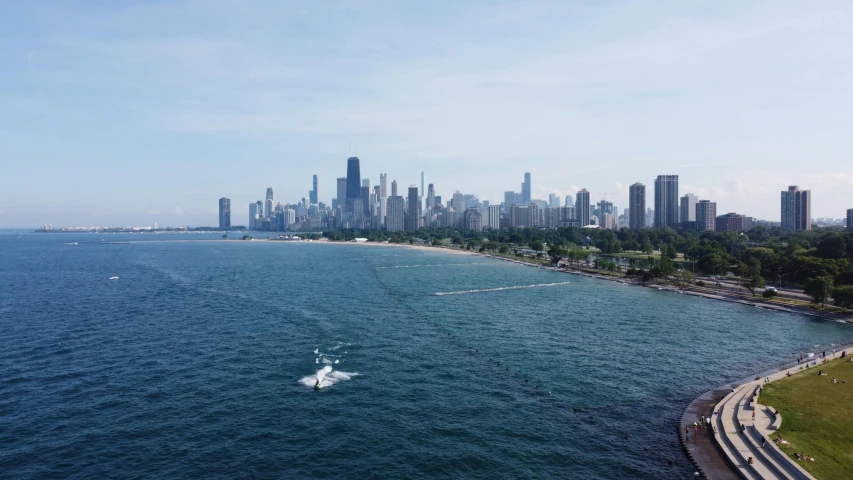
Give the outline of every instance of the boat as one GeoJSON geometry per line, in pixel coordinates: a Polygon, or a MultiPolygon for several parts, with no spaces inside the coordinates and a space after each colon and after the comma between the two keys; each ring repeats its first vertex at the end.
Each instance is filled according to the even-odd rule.
{"type": "Polygon", "coordinates": [[[108,278],[110,279],[108,280],[117,280],[120,278],[117,276],[113,276],[108,278]]]}

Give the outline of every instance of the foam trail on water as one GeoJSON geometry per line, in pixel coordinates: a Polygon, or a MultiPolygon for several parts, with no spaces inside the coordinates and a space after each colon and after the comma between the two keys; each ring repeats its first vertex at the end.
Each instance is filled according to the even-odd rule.
{"type": "Polygon", "coordinates": [[[299,382],[310,388],[314,388],[318,381],[320,388],[326,388],[339,382],[349,380],[353,377],[360,375],[356,372],[350,373],[351,372],[334,371],[330,365],[326,365],[322,369],[318,370],[315,374],[304,377],[299,382]]]}
{"type": "Polygon", "coordinates": [[[377,269],[384,269],[407,268],[421,268],[434,267],[457,266],[477,265],[481,265],[484,263],[476,262],[470,263],[456,263],[434,264],[412,265],[383,266],[375,267],[377,269]]]}
{"type": "Polygon", "coordinates": [[[436,296],[455,295],[479,293],[521,289],[544,287],[556,286],[569,284],[572,282],[559,282],[555,283],[551,283],[516,286],[502,287],[486,289],[478,289],[461,291],[451,292],[437,292],[433,294],[436,296]]]}

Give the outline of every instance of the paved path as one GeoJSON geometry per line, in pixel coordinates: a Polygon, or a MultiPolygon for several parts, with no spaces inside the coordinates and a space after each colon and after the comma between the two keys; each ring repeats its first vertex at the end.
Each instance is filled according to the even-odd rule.
{"type": "MultiPolygon", "coordinates": [[[[716,405],[712,420],[717,429],[713,436],[717,444],[742,478],[757,479],[814,480],[812,476],[786,454],[780,450],[772,440],[774,434],[781,424],[782,418],[771,408],[758,403],[761,388],[767,383],[789,376],[808,368],[815,368],[814,361],[819,366],[825,359],[815,359],[811,363],[786,369],[745,383],[735,388],[716,405]],[[762,438],[767,439],[763,446],[762,438]]],[[[835,354],[827,354],[826,361],[840,357],[842,350],[838,350],[835,354]]]]}

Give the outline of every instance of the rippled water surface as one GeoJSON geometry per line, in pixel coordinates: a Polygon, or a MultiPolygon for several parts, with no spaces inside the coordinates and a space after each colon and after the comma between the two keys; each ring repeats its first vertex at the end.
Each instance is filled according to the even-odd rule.
{"type": "Polygon", "coordinates": [[[85,235],[4,235],[0,244],[0,477],[146,478],[348,478],[453,477],[686,478],[694,471],[679,446],[676,430],[682,410],[697,394],[794,357],[794,353],[848,340],[853,332],[845,325],[531,268],[486,258],[388,246],[255,242],[186,241],[190,236],[110,236],[128,244],[100,244],[100,237],[85,235]]]}

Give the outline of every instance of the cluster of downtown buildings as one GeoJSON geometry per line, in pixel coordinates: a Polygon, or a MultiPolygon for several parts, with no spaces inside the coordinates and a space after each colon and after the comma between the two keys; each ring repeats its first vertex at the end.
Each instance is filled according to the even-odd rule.
{"type": "MultiPolygon", "coordinates": [[[[389,231],[415,231],[423,227],[452,227],[477,230],[513,227],[551,228],[564,227],[578,227],[612,229],[626,227],[630,229],[680,227],[702,231],[743,231],[751,229],[758,221],[743,214],[731,213],[717,216],[716,203],[690,194],[679,196],[678,175],[661,175],[655,180],[653,198],[647,199],[646,185],[637,182],[629,187],[629,206],[620,213],[615,204],[604,199],[594,204],[590,203],[590,192],[585,189],[578,191],[575,197],[566,196],[563,205],[559,196],[551,194],[548,200],[531,199],[531,174],[525,172],[521,192],[507,191],[501,204],[493,205],[470,194],[455,193],[445,201],[435,193],[434,184],[429,184],[425,189],[423,172],[420,187],[413,184],[402,192],[394,180],[389,193],[387,174],[380,174],[379,184],[372,187],[370,180],[361,178],[359,157],[350,157],[347,161],[347,176],[337,178],[336,195],[330,205],[318,201],[318,178],[315,174],[309,196],[294,204],[275,202],[273,188],[267,188],[265,200],[249,204],[248,229],[262,231],[316,231],[336,229],[383,229],[389,231]]],[[[779,225],[788,230],[810,230],[812,225],[811,212],[812,192],[793,186],[781,192],[781,223],[761,222],[767,226],[779,225]]],[[[231,230],[231,213],[230,198],[219,199],[219,229],[231,230]]],[[[847,228],[853,228],[853,209],[847,211],[847,228]]]]}

